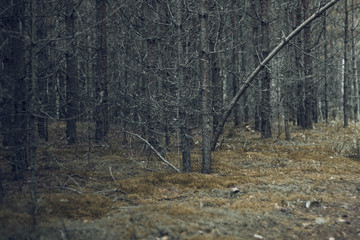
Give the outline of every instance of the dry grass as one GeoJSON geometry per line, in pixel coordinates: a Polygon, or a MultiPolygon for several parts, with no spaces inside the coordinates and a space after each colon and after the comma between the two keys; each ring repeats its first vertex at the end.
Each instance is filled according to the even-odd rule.
{"type": "MultiPolygon", "coordinates": [[[[239,229],[247,229],[244,236],[252,236],[257,233],[266,234],[274,239],[282,236],[289,239],[294,239],[298,236],[318,237],[323,233],[315,222],[321,216],[326,223],[319,225],[331,233],[333,237],[356,236],[360,231],[354,224],[346,227],[343,233],[332,230],[332,226],[340,217],[347,215],[354,222],[360,223],[358,216],[353,211],[358,208],[360,188],[360,143],[358,126],[353,125],[346,129],[334,122],[328,125],[316,124],[313,130],[292,129],[292,141],[277,139],[259,140],[259,134],[244,127],[226,130],[222,147],[213,153],[213,174],[205,175],[200,173],[200,150],[195,148],[192,155],[194,173],[177,174],[154,156],[145,152],[142,143],[135,139],[131,139],[131,144],[121,145],[121,135],[114,131],[107,145],[93,145],[89,142],[84,141],[73,147],[65,147],[61,131],[64,126],[60,124],[55,126],[59,131],[52,131],[52,144],[39,149],[38,200],[35,217],[40,224],[55,219],[71,221],[78,219],[105,221],[104,216],[122,215],[115,223],[127,229],[116,233],[127,238],[153,236],[157,234],[185,239],[242,239],[238,230],[232,230],[233,218],[241,217],[238,221],[247,226],[239,229]],[[315,208],[306,208],[306,202],[319,203],[315,208]],[[280,224],[288,230],[280,231],[275,224],[280,224]],[[149,231],[160,226],[167,230],[149,231]],[[235,194],[230,190],[238,186],[239,192],[235,194]],[[216,226],[208,227],[213,218],[216,226]],[[256,220],[260,215],[262,220],[258,224],[256,220]],[[268,226],[272,233],[266,230],[263,226],[268,226]],[[229,223],[223,226],[224,221],[229,223]],[[253,223],[251,228],[248,222],[253,223]],[[236,217],[231,215],[237,213],[236,217]]],[[[11,189],[17,183],[5,178],[4,185],[8,197],[4,198],[0,210],[0,225],[16,224],[24,226],[32,226],[32,204],[29,195],[17,192],[11,189]]],[[[178,165],[179,155],[175,152],[169,152],[166,157],[173,165],[178,165]]],[[[22,191],[29,191],[25,184],[22,191]]],[[[8,232],[10,227],[2,230],[8,232]]]]}

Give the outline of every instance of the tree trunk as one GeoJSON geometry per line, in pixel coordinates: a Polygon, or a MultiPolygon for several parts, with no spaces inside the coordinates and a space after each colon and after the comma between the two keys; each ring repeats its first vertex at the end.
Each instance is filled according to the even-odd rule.
{"type": "Polygon", "coordinates": [[[221,116],[221,111],[223,103],[223,84],[220,76],[219,57],[217,52],[216,54],[215,43],[216,40],[212,39],[211,39],[209,43],[210,50],[212,53],[210,57],[211,68],[212,97],[213,120],[213,131],[215,131],[219,121],[219,119],[221,116]]]}
{"type": "MultiPolygon", "coordinates": [[[[264,73],[261,80],[261,88],[262,92],[261,97],[261,111],[260,109],[261,117],[261,138],[272,138],[271,127],[271,121],[270,123],[271,115],[270,92],[271,82],[270,69],[265,67],[264,73]]],[[[261,0],[260,12],[262,20],[261,22],[262,40],[262,57],[261,55],[262,60],[267,57],[270,51],[270,19],[269,14],[271,6],[269,0],[261,0]]]]}
{"type": "Polygon", "coordinates": [[[7,47],[2,48],[6,57],[3,63],[4,75],[3,89],[4,97],[3,102],[4,115],[1,117],[3,129],[3,140],[2,145],[11,151],[11,158],[12,170],[15,175],[15,179],[19,180],[24,178],[24,173],[28,166],[26,149],[27,145],[28,110],[27,87],[25,72],[25,57],[24,24],[25,4],[23,0],[15,0],[8,6],[10,14],[2,18],[4,30],[3,36],[7,47]]]}
{"type": "Polygon", "coordinates": [[[202,173],[208,174],[212,172],[211,167],[211,148],[210,144],[211,132],[210,121],[211,117],[210,100],[210,87],[209,64],[209,50],[208,27],[208,9],[206,0],[200,0],[200,10],[199,14],[200,20],[200,62],[201,70],[202,92],[202,169],[202,173]]]}
{"type": "MultiPolygon", "coordinates": [[[[312,74],[313,74],[312,68],[311,49],[311,27],[309,23],[304,29],[304,75],[305,80],[304,84],[305,96],[305,104],[304,102],[305,110],[305,123],[304,127],[308,129],[312,129],[313,115],[313,83],[313,78],[312,74]]],[[[303,3],[303,7],[304,15],[305,19],[309,17],[310,15],[310,11],[309,0],[304,0],[303,3]]]]}
{"type": "Polygon", "coordinates": [[[182,172],[192,172],[191,160],[190,143],[191,135],[190,137],[189,120],[189,112],[186,110],[188,106],[188,95],[186,89],[186,85],[184,74],[184,51],[183,44],[182,15],[183,6],[182,4],[182,0],[176,0],[176,19],[177,49],[176,68],[176,72],[178,88],[178,105],[179,110],[178,114],[179,120],[180,136],[182,156],[182,172]]]}
{"type": "Polygon", "coordinates": [[[145,82],[147,82],[147,95],[148,99],[147,106],[147,126],[149,143],[153,145],[153,146],[158,152],[163,153],[162,136],[161,121],[162,115],[162,111],[160,101],[161,81],[158,75],[159,64],[159,56],[158,41],[161,41],[158,37],[158,30],[157,22],[159,21],[158,12],[153,10],[159,9],[158,4],[161,4],[157,1],[153,0],[148,2],[148,6],[146,6],[146,18],[148,22],[148,33],[146,41],[147,51],[147,55],[148,73],[145,77],[145,82]]]}
{"type": "MultiPolygon", "coordinates": [[[[258,65],[261,59],[259,57],[259,51],[261,47],[260,44],[261,37],[259,32],[259,28],[258,9],[259,9],[258,4],[259,1],[254,1],[252,4],[251,8],[252,18],[252,32],[254,37],[253,42],[253,58],[254,66],[258,65]]],[[[255,104],[254,115],[254,129],[257,131],[261,131],[261,109],[260,105],[261,95],[261,88],[260,84],[259,79],[255,79],[254,88],[254,95],[256,96],[254,100],[255,104]]]]}
{"type": "Polygon", "coordinates": [[[324,47],[324,92],[325,116],[325,121],[327,125],[329,121],[329,109],[328,90],[328,79],[327,72],[328,56],[327,43],[328,45],[327,32],[327,27],[326,16],[326,12],[324,13],[323,22],[323,29],[324,47]]]}
{"type": "Polygon", "coordinates": [[[77,63],[75,53],[75,15],[74,4],[73,0],[66,0],[66,11],[65,20],[67,41],[66,42],[66,79],[66,116],[66,140],[67,144],[74,144],[77,140],[76,126],[77,106],[77,63]]]}
{"type": "MultiPolygon", "coordinates": [[[[233,31],[232,36],[232,72],[232,96],[233,98],[236,94],[239,88],[239,80],[237,76],[238,70],[237,72],[239,61],[239,57],[237,43],[240,39],[238,37],[242,35],[242,25],[238,26],[237,22],[238,16],[238,12],[234,11],[232,14],[232,19],[231,19],[233,31]],[[240,33],[237,32],[239,31],[240,33]]],[[[238,126],[240,123],[240,113],[238,104],[234,108],[234,126],[238,126]]],[[[243,57],[244,55],[245,50],[244,47],[244,41],[241,40],[241,53],[243,57]]],[[[237,7],[236,0],[232,0],[232,9],[237,9],[237,7]]],[[[241,64],[242,68],[244,65],[244,61],[242,61],[241,64]]],[[[246,106],[246,102],[244,105],[246,106]]]]}
{"type": "Polygon", "coordinates": [[[107,11],[106,6],[106,2],[102,0],[96,0],[96,22],[98,23],[97,30],[97,44],[96,79],[95,85],[96,87],[96,99],[95,120],[96,124],[95,135],[95,141],[105,141],[107,136],[109,126],[108,107],[108,98],[107,65],[107,40],[106,19],[106,15],[107,11]]]}
{"type": "Polygon", "coordinates": [[[359,119],[359,85],[357,69],[357,61],[356,40],[356,33],[355,35],[356,28],[355,11],[356,11],[354,3],[354,0],[352,0],[351,3],[352,18],[351,21],[352,26],[351,27],[351,50],[352,62],[351,60],[352,68],[352,74],[354,90],[354,104],[353,108],[354,114],[354,120],[357,122],[359,119]]]}
{"type": "Polygon", "coordinates": [[[348,9],[347,0],[344,0],[344,10],[345,14],[344,27],[344,53],[343,65],[344,63],[343,72],[343,105],[344,123],[344,127],[348,127],[348,121],[349,107],[348,103],[349,99],[349,95],[348,66],[348,49],[347,51],[348,45],[348,37],[349,33],[348,28],[348,9]]]}
{"type": "MultiPolygon", "coordinates": [[[[297,126],[300,126],[305,127],[305,110],[304,101],[305,97],[304,86],[303,72],[302,57],[303,56],[301,47],[303,43],[302,42],[301,36],[299,36],[295,39],[297,47],[295,47],[295,59],[294,59],[297,71],[298,82],[297,86],[297,90],[296,94],[297,98],[297,126]]],[[[302,5],[301,0],[298,0],[296,9],[294,15],[295,15],[293,20],[294,22],[294,28],[295,28],[301,24],[303,12],[302,14],[302,5]]]]}

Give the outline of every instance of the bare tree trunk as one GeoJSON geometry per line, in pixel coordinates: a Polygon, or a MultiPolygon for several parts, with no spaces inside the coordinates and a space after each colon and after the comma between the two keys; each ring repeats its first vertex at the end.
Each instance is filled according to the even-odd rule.
{"type": "Polygon", "coordinates": [[[37,199],[36,190],[36,158],[35,125],[35,114],[39,114],[37,101],[39,94],[37,72],[38,74],[38,65],[39,63],[37,53],[38,49],[37,44],[37,36],[36,32],[37,26],[37,22],[36,20],[38,12],[38,0],[32,0],[31,3],[30,13],[31,15],[31,44],[30,48],[31,60],[31,90],[30,95],[28,101],[30,104],[29,108],[30,110],[28,124],[28,131],[29,131],[27,144],[28,154],[28,158],[30,174],[30,194],[34,205],[32,209],[32,213],[34,222],[35,224],[35,216],[37,199]]]}
{"type": "MultiPolygon", "coordinates": [[[[290,130],[289,126],[290,110],[290,98],[291,86],[294,86],[292,82],[286,81],[282,84],[283,90],[283,95],[284,101],[283,99],[284,117],[284,124],[285,136],[285,140],[289,141],[291,138],[290,130]]],[[[291,78],[292,70],[294,66],[293,61],[291,61],[293,57],[290,53],[291,49],[289,45],[287,45],[287,53],[285,58],[287,62],[285,65],[285,74],[286,78],[290,79],[291,78]]],[[[292,13],[288,9],[285,15],[285,24],[284,29],[285,29],[287,33],[291,28],[291,17],[292,13]]],[[[288,1],[289,4],[292,1],[288,1]]]]}
{"type": "Polygon", "coordinates": [[[355,32],[356,28],[355,11],[356,11],[354,3],[354,0],[352,0],[351,3],[352,18],[351,21],[352,26],[351,27],[351,49],[352,63],[351,61],[352,67],[352,72],[354,91],[354,104],[353,108],[354,114],[354,120],[357,122],[359,119],[359,114],[360,116],[359,109],[359,85],[357,69],[357,60],[356,55],[357,57],[356,44],[356,36],[355,32]]]}
{"type": "MultiPolygon", "coordinates": [[[[305,87],[304,85],[305,91],[305,105],[304,103],[305,109],[305,128],[310,129],[312,128],[313,116],[313,111],[312,113],[313,105],[313,80],[312,73],[313,75],[312,66],[312,60],[310,55],[311,51],[311,27],[309,23],[304,29],[304,73],[305,83],[304,81],[305,87]]],[[[304,15],[305,19],[309,17],[310,15],[310,11],[309,0],[304,0],[303,3],[303,7],[304,15]]]]}
{"type": "Polygon", "coordinates": [[[348,43],[348,37],[349,33],[348,26],[348,7],[347,0],[344,0],[344,10],[345,14],[344,27],[344,58],[343,62],[344,66],[343,75],[343,82],[344,80],[343,87],[343,105],[344,123],[344,127],[348,127],[348,121],[349,107],[348,103],[349,93],[348,69],[348,49],[347,51],[348,43]]]}
{"type": "MultiPolygon", "coordinates": [[[[40,108],[36,115],[38,115],[37,120],[37,129],[38,137],[43,140],[48,141],[48,118],[44,112],[48,112],[49,108],[49,104],[47,94],[47,90],[46,92],[48,78],[46,78],[46,71],[48,67],[48,59],[50,58],[49,53],[47,57],[47,52],[48,48],[42,47],[41,49],[37,48],[38,55],[37,58],[37,65],[38,70],[37,75],[38,88],[37,99],[40,108]]],[[[36,20],[37,24],[37,28],[35,32],[36,37],[39,41],[47,39],[47,27],[48,27],[45,23],[45,17],[40,17],[36,20]]],[[[37,0],[37,9],[42,9],[42,11],[45,11],[46,5],[43,0],[37,0]]]]}
{"type": "Polygon", "coordinates": [[[96,141],[105,141],[107,136],[109,126],[108,105],[108,92],[107,69],[107,40],[106,19],[106,15],[107,11],[106,6],[106,2],[101,0],[96,0],[96,22],[98,23],[97,30],[97,41],[96,76],[96,80],[95,84],[96,88],[96,98],[95,121],[96,122],[95,137],[96,141]]]}
{"type": "MultiPolygon", "coordinates": [[[[253,1],[251,8],[253,18],[252,19],[252,31],[254,39],[253,40],[253,61],[255,66],[257,66],[261,61],[260,56],[260,52],[259,51],[261,47],[260,45],[260,41],[261,37],[259,32],[259,28],[258,9],[259,9],[258,2],[260,1],[253,1]]],[[[261,131],[261,109],[260,105],[261,95],[261,88],[260,84],[261,84],[259,79],[255,79],[254,87],[253,89],[255,97],[254,122],[254,129],[258,131],[261,131]]]]}
{"type": "MultiPolygon", "coordinates": [[[[264,74],[261,80],[261,88],[262,92],[261,99],[261,111],[260,109],[261,117],[261,138],[272,138],[271,127],[271,121],[270,123],[271,115],[270,92],[271,82],[270,69],[265,67],[264,74]]],[[[262,0],[260,7],[260,12],[262,20],[261,19],[262,43],[262,51],[261,58],[264,59],[269,54],[270,50],[270,17],[269,15],[271,6],[269,0],[262,0]]]]}
{"type": "Polygon", "coordinates": [[[329,121],[329,109],[328,90],[328,79],[327,72],[328,56],[327,43],[328,45],[327,32],[327,27],[326,16],[326,12],[324,13],[323,22],[323,28],[324,46],[324,91],[325,117],[325,121],[327,125],[329,121]]]}
{"type": "Polygon", "coordinates": [[[209,50],[208,27],[208,8],[206,0],[201,0],[200,5],[200,13],[199,11],[200,19],[200,64],[201,68],[202,88],[202,169],[202,173],[208,174],[212,172],[211,167],[211,147],[210,143],[211,133],[210,121],[211,117],[210,100],[210,87],[209,64],[209,50]]]}
{"type": "MultiPolygon", "coordinates": [[[[294,59],[297,70],[297,74],[298,80],[296,96],[297,94],[297,125],[300,126],[305,127],[305,108],[304,104],[305,94],[304,90],[303,69],[302,59],[303,53],[302,55],[301,47],[303,44],[303,42],[301,38],[301,34],[299,34],[299,36],[295,39],[297,47],[295,47],[295,59],[294,59]]],[[[301,24],[303,12],[302,14],[302,0],[298,0],[297,2],[297,6],[294,14],[293,19],[295,27],[299,26],[301,24]]]]}
{"type": "Polygon", "coordinates": [[[190,143],[191,135],[190,137],[189,120],[189,112],[186,110],[188,106],[188,95],[186,89],[186,84],[184,74],[184,51],[183,44],[182,17],[182,13],[183,9],[182,0],[176,0],[176,13],[177,49],[176,70],[177,74],[178,94],[178,108],[180,134],[181,143],[182,159],[182,172],[192,172],[191,160],[190,143]]]}
{"type": "Polygon", "coordinates": [[[4,97],[2,102],[4,111],[1,116],[3,136],[3,146],[7,148],[11,153],[11,158],[12,170],[15,175],[15,179],[21,180],[24,179],[24,173],[28,167],[26,146],[27,147],[28,108],[28,104],[25,71],[25,57],[24,24],[25,4],[23,0],[14,0],[11,5],[6,6],[9,8],[8,14],[2,18],[4,29],[3,35],[5,38],[3,43],[8,45],[2,48],[6,57],[3,63],[3,70],[2,82],[4,97]]]}
{"type": "Polygon", "coordinates": [[[73,0],[66,0],[66,9],[65,20],[67,41],[66,45],[66,88],[66,140],[67,144],[74,144],[77,140],[76,126],[77,106],[77,65],[75,53],[75,15],[74,4],[73,0]]]}
{"type": "Polygon", "coordinates": [[[216,53],[215,45],[215,41],[216,40],[212,39],[209,44],[210,50],[212,53],[210,57],[211,72],[212,94],[212,99],[213,119],[213,131],[215,131],[220,117],[221,115],[221,111],[223,103],[223,82],[221,79],[220,75],[219,58],[218,53],[216,53]]]}
{"type": "Polygon", "coordinates": [[[146,38],[147,53],[148,75],[143,77],[147,77],[146,81],[150,80],[147,85],[148,89],[146,94],[148,95],[147,110],[147,126],[149,143],[153,145],[158,152],[163,153],[162,136],[161,122],[162,112],[159,95],[159,91],[161,91],[161,80],[159,79],[157,70],[159,67],[159,61],[158,41],[161,41],[158,37],[158,29],[157,22],[159,21],[158,16],[158,12],[153,10],[159,9],[158,7],[159,1],[153,0],[148,2],[148,6],[146,6],[146,17],[148,21],[149,26],[147,40],[146,38]]]}
{"type": "MultiPolygon", "coordinates": [[[[238,62],[239,57],[238,52],[238,48],[236,43],[239,39],[238,38],[238,29],[237,31],[238,27],[240,32],[240,36],[242,32],[242,26],[238,26],[237,21],[237,16],[238,14],[235,10],[232,14],[231,19],[233,31],[232,36],[233,34],[232,41],[232,66],[233,64],[232,73],[232,97],[234,97],[239,88],[239,80],[236,75],[238,67],[239,61],[238,62]]],[[[238,126],[240,123],[240,115],[238,103],[234,108],[234,126],[238,126]]],[[[237,9],[236,3],[237,1],[236,0],[232,0],[232,9],[237,9]]]]}

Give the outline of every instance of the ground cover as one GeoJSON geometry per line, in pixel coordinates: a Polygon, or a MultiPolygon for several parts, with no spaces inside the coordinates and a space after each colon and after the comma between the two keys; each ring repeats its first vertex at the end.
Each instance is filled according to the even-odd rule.
{"type": "MultiPolygon", "coordinates": [[[[285,141],[281,135],[278,139],[261,140],[258,133],[245,126],[226,129],[222,143],[213,154],[213,174],[205,175],[200,173],[201,151],[196,143],[192,154],[194,173],[178,174],[155,156],[147,153],[142,143],[132,138],[124,145],[120,134],[113,133],[107,144],[94,144],[87,140],[86,126],[83,138],[75,147],[62,145],[61,125],[55,126],[50,142],[38,149],[37,205],[30,200],[28,184],[21,185],[12,179],[4,157],[1,162],[3,186],[6,194],[0,204],[0,239],[199,239],[360,239],[360,142],[359,127],[355,125],[345,129],[337,121],[326,125],[317,123],[312,131],[292,127],[292,141],[285,141]]],[[[166,154],[166,159],[177,167],[180,155],[175,146],[166,154]]]]}

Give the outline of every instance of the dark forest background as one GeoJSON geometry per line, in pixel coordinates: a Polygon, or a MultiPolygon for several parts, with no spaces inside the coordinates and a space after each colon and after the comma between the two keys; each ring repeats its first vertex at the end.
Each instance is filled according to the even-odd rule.
{"type": "Polygon", "coordinates": [[[291,139],[290,125],[311,129],[314,123],[340,119],[346,128],[350,121],[358,122],[359,116],[358,47],[358,14],[359,1],[351,0],[335,1],[311,0],[246,0],[242,1],[144,0],[72,0],[56,1],[34,0],[3,0],[0,7],[0,118],[1,150],[5,162],[11,166],[16,179],[23,179],[26,172],[36,173],[36,149],[48,142],[51,123],[60,122],[66,123],[64,144],[71,145],[86,141],[92,144],[107,144],[109,132],[123,136],[119,145],[127,143],[129,136],[136,136],[161,158],[176,147],[182,153],[181,168],[174,168],[182,172],[192,172],[191,147],[198,143],[194,137],[199,135],[202,152],[202,173],[211,173],[211,151],[221,144],[221,135],[225,123],[230,126],[244,124],[257,131],[262,138],[278,138],[291,139]],[[282,49],[251,81],[247,81],[253,72],[271,51],[308,18],[329,2],[337,3],[309,24],[282,49]],[[79,126],[86,130],[86,138],[79,136],[79,126]]]}

